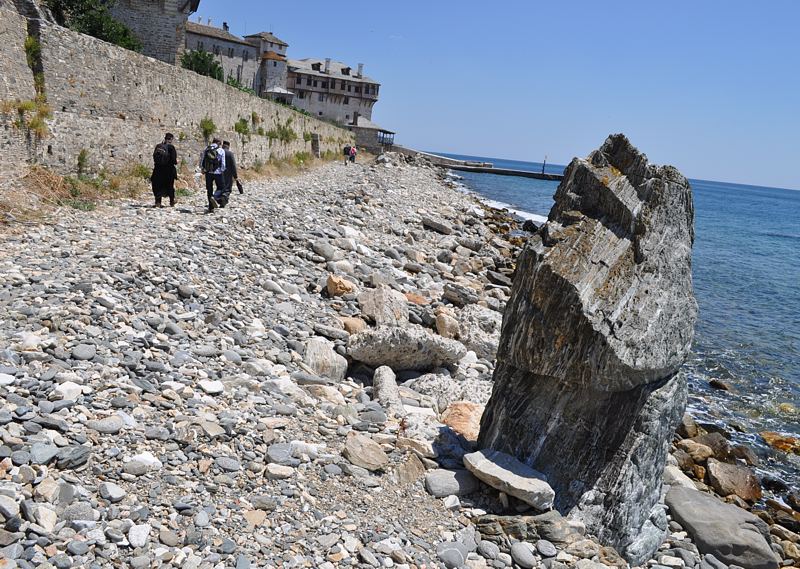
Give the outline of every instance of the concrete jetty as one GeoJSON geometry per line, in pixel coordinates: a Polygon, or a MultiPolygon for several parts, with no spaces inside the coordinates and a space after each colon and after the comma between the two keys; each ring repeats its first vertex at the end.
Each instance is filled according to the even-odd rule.
{"type": "Polygon", "coordinates": [[[500,168],[496,168],[491,162],[469,161],[461,160],[447,157],[403,147],[398,145],[394,145],[391,150],[408,155],[421,155],[427,158],[436,165],[454,170],[498,175],[522,177],[545,180],[559,181],[563,179],[563,175],[537,172],[531,171],[500,168]]]}

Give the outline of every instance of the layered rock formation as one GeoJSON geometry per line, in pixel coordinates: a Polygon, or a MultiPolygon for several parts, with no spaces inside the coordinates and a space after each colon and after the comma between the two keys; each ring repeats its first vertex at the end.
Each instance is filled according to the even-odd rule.
{"type": "Polygon", "coordinates": [[[585,523],[589,531],[614,546],[633,564],[645,560],[655,551],[667,531],[663,507],[657,504],[669,441],[683,413],[686,401],[686,381],[678,370],[689,352],[697,310],[692,291],[691,250],[694,237],[692,192],[687,181],[674,167],[653,165],[622,135],[613,135],[586,159],[574,159],[565,173],[548,220],[521,254],[510,300],[504,316],[492,396],[482,420],[479,446],[509,453],[544,474],[556,493],[555,508],[585,523]]]}

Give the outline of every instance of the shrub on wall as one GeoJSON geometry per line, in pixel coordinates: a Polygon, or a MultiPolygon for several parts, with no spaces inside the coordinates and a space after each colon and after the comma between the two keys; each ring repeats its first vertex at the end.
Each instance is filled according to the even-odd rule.
{"type": "Polygon", "coordinates": [[[133,51],[142,51],[142,43],[134,35],[130,29],[111,15],[110,10],[114,0],[43,0],[58,23],[77,32],[86,34],[133,51]]]}
{"type": "Polygon", "coordinates": [[[206,117],[200,120],[199,125],[201,133],[205,141],[207,142],[216,130],[216,125],[210,117],[206,117]]]}
{"type": "Polygon", "coordinates": [[[182,67],[193,71],[201,75],[207,76],[223,82],[224,73],[221,64],[215,59],[214,54],[203,50],[190,50],[184,52],[181,58],[181,65],[182,67]]]}

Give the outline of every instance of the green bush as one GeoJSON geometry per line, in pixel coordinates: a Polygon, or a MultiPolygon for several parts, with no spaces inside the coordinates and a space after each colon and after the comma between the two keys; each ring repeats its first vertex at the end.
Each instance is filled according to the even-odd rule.
{"type": "Polygon", "coordinates": [[[241,91],[252,95],[256,95],[254,90],[243,85],[235,78],[231,75],[229,75],[227,81],[227,85],[231,86],[241,91]]]}
{"type": "Polygon", "coordinates": [[[88,163],[88,151],[86,148],[82,148],[79,153],[77,157],[77,172],[79,176],[84,175],[86,171],[88,163]]]}
{"type": "Polygon", "coordinates": [[[133,177],[142,178],[146,180],[149,180],[151,176],[151,169],[144,164],[138,163],[131,168],[131,174],[133,177]]]}
{"type": "Polygon", "coordinates": [[[248,122],[245,118],[241,118],[234,124],[234,131],[244,137],[250,134],[250,131],[248,122]]]}
{"type": "Polygon", "coordinates": [[[78,32],[86,34],[133,51],[141,51],[142,43],[134,35],[130,29],[111,15],[110,10],[115,0],[43,0],[52,13],[57,23],[78,32]]]}
{"type": "Polygon", "coordinates": [[[206,117],[200,120],[199,126],[201,133],[203,137],[207,143],[216,130],[216,125],[210,117],[206,117]]]}
{"type": "Polygon", "coordinates": [[[312,134],[308,132],[304,132],[303,135],[303,141],[307,143],[311,141],[313,137],[312,138],[312,134]]]}
{"type": "Polygon", "coordinates": [[[27,65],[33,70],[37,67],[41,60],[41,45],[35,36],[27,36],[24,43],[24,47],[26,54],[27,65]]]}
{"type": "Polygon", "coordinates": [[[193,71],[201,75],[207,76],[218,80],[223,81],[224,74],[222,66],[215,58],[214,54],[203,50],[190,50],[184,52],[181,58],[181,65],[182,67],[193,71]]]}

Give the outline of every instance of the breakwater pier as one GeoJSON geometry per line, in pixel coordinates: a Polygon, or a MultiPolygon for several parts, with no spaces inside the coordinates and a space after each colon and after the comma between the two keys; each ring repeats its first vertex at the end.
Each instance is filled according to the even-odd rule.
{"type": "Polygon", "coordinates": [[[459,171],[531,178],[544,180],[561,181],[564,175],[523,170],[500,168],[495,168],[491,162],[467,161],[447,157],[403,147],[396,145],[391,150],[404,154],[411,155],[423,155],[436,165],[459,171]]]}

